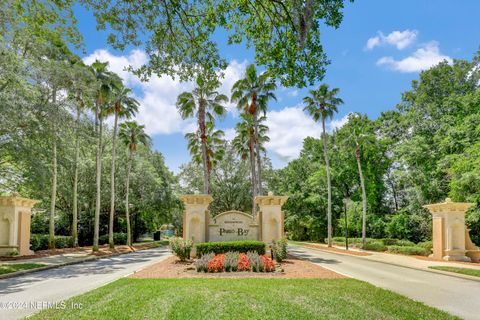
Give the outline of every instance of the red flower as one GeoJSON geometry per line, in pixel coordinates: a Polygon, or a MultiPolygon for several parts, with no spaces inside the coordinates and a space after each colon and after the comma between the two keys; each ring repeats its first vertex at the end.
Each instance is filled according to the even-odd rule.
{"type": "Polygon", "coordinates": [[[250,262],[247,255],[244,253],[240,253],[238,263],[238,271],[250,271],[251,267],[250,262]]]}
{"type": "Polygon", "coordinates": [[[264,268],[265,272],[273,272],[275,269],[275,262],[270,258],[266,256],[261,256],[262,261],[263,259],[264,268]]]}
{"type": "Polygon", "coordinates": [[[217,254],[213,259],[208,262],[208,272],[222,272],[224,269],[224,264],[225,254],[217,254]]]}

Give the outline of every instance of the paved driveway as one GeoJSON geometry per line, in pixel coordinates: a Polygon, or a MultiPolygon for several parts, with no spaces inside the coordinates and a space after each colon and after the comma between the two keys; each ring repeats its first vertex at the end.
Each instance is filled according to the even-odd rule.
{"type": "MultiPolygon", "coordinates": [[[[161,247],[97,260],[33,273],[18,277],[0,280],[0,319],[5,320],[22,318],[37,311],[48,304],[61,301],[104,285],[140,269],[148,265],[162,260],[170,255],[169,249],[161,247]]],[[[56,307],[63,307],[59,303],[56,307]]]]}
{"type": "Polygon", "coordinates": [[[480,319],[480,281],[468,280],[426,271],[412,269],[369,260],[361,257],[327,252],[295,245],[289,245],[289,252],[300,257],[306,258],[319,265],[351,277],[368,282],[376,286],[387,289],[466,319],[480,319]]]}

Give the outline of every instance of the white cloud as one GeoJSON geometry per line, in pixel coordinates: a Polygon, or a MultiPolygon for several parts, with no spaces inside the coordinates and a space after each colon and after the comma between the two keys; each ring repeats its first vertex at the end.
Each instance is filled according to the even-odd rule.
{"type": "Polygon", "coordinates": [[[403,31],[394,31],[387,35],[386,36],[380,31],[377,36],[368,39],[366,45],[366,50],[372,50],[374,47],[382,45],[390,45],[394,46],[398,49],[401,50],[406,48],[415,42],[418,34],[418,30],[410,30],[408,29],[403,31]]]}
{"type": "MultiPolygon", "coordinates": [[[[135,68],[139,67],[147,62],[147,57],[144,51],[137,49],[133,50],[127,55],[122,55],[118,56],[111,53],[107,50],[101,49],[95,51],[90,55],[83,58],[85,64],[91,64],[97,59],[103,62],[109,62],[109,69],[120,75],[128,87],[133,88],[136,93],[136,97],[140,104],[139,113],[135,119],[146,126],[146,131],[151,135],[160,134],[183,133],[190,132],[195,130],[195,123],[194,119],[183,120],[177,111],[175,105],[177,97],[181,92],[188,91],[193,88],[193,84],[189,82],[181,82],[174,80],[167,76],[159,77],[155,75],[150,78],[148,82],[143,82],[136,76],[125,70],[129,65],[135,68]]],[[[233,59],[225,71],[225,76],[222,80],[222,85],[219,91],[229,96],[231,87],[235,81],[242,77],[246,66],[246,61],[239,63],[233,59]]],[[[230,103],[228,106],[229,111],[236,112],[230,103]]]]}
{"type": "Polygon", "coordinates": [[[223,130],[224,132],[224,137],[227,141],[231,141],[235,138],[236,134],[236,132],[234,128],[228,128],[223,130]]]}
{"type": "Polygon", "coordinates": [[[334,119],[330,121],[331,122],[327,124],[328,128],[327,130],[330,132],[332,132],[335,130],[339,129],[345,125],[348,121],[349,119],[350,113],[346,114],[346,115],[339,119],[334,119]]]}
{"type": "Polygon", "coordinates": [[[386,66],[394,70],[406,73],[411,72],[416,72],[420,71],[425,70],[435,65],[444,60],[449,61],[447,62],[452,63],[452,59],[448,56],[441,54],[437,42],[433,41],[424,45],[415,51],[412,55],[400,60],[396,60],[392,57],[388,56],[380,58],[377,62],[377,65],[382,66],[386,66]]]}
{"type": "Polygon", "coordinates": [[[298,90],[295,89],[295,90],[290,91],[286,94],[291,97],[295,97],[298,96],[298,90]]]}

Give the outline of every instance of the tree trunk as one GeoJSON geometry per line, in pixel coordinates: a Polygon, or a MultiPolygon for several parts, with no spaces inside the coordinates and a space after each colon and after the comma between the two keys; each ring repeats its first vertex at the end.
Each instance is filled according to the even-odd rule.
{"type": "Polygon", "coordinates": [[[75,137],[76,140],[75,145],[74,173],[73,197],[73,205],[72,222],[71,233],[73,241],[73,246],[78,248],[78,172],[79,150],[79,139],[80,141],[79,135],[80,117],[81,113],[80,110],[80,106],[77,106],[76,130],[75,137]]]}
{"type": "Polygon", "coordinates": [[[332,245],[332,214],[331,191],[331,183],[329,163],[328,153],[327,146],[327,140],[325,128],[325,118],[322,118],[322,131],[324,155],[325,159],[327,179],[327,194],[328,192],[327,205],[327,232],[328,246],[331,247],[332,245]]]}
{"type": "Polygon", "coordinates": [[[261,172],[262,174],[261,159],[260,144],[259,140],[258,123],[258,117],[257,113],[255,113],[254,118],[254,130],[255,140],[254,138],[255,144],[256,153],[257,171],[257,189],[258,195],[262,195],[262,185],[261,172]]]}
{"type": "Polygon", "coordinates": [[[54,222],[55,216],[56,197],[57,187],[57,153],[56,122],[57,111],[56,100],[56,89],[53,89],[52,94],[53,113],[52,130],[53,135],[52,136],[53,143],[52,148],[52,175],[51,198],[50,208],[49,231],[48,248],[51,249],[55,248],[55,220],[54,222]]]}
{"type": "Polygon", "coordinates": [[[356,141],[356,154],[355,154],[357,162],[361,186],[362,194],[362,245],[365,246],[366,242],[366,224],[367,204],[367,200],[365,188],[365,184],[361,165],[360,156],[360,147],[358,143],[358,141],[356,141]]]}
{"type": "Polygon", "coordinates": [[[103,124],[103,120],[100,114],[99,116],[99,121],[98,140],[96,160],[96,202],[94,222],[94,228],[93,251],[98,251],[99,247],[99,221],[100,217],[101,195],[101,168],[102,146],[103,124]]]}
{"type": "Polygon", "coordinates": [[[203,194],[210,194],[209,168],[207,152],[206,137],[205,111],[204,101],[200,100],[199,103],[198,119],[198,123],[200,131],[201,139],[202,156],[204,179],[204,187],[203,194]]]}
{"type": "Polygon", "coordinates": [[[250,137],[249,149],[250,157],[251,174],[252,186],[252,214],[254,222],[256,218],[256,209],[255,198],[257,194],[256,191],[256,172],[255,165],[254,144],[254,139],[253,132],[250,137]]]}
{"type": "Polygon", "coordinates": [[[111,172],[111,202],[110,206],[109,225],[109,247],[113,249],[114,247],[114,243],[113,232],[114,224],[115,202],[115,177],[116,145],[117,134],[118,120],[118,113],[116,109],[115,111],[114,126],[113,130],[112,149],[111,172]]]}
{"type": "Polygon", "coordinates": [[[126,215],[127,231],[127,245],[130,246],[132,245],[131,233],[131,229],[129,211],[129,185],[131,168],[132,156],[132,152],[133,151],[129,150],[128,157],[127,172],[126,187],[125,208],[126,215]]]}

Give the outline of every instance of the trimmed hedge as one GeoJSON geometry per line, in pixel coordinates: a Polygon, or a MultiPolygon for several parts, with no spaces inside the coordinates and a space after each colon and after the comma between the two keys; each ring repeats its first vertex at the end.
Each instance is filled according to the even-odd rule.
{"type": "Polygon", "coordinates": [[[230,241],[226,242],[210,242],[200,243],[196,244],[196,254],[198,258],[205,254],[212,253],[218,254],[222,253],[233,252],[246,253],[250,251],[256,252],[260,255],[264,255],[266,246],[264,242],[258,241],[230,241]]]}
{"type": "Polygon", "coordinates": [[[430,252],[432,252],[433,248],[433,242],[431,241],[423,241],[425,242],[420,242],[416,245],[423,248],[429,251],[430,252]]]}
{"type": "Polygon", "coordinates": [[[386,251],[387,249],[387,248],[381,241],[377,241],[377,242],[372,241],[370,242],[366,242],[366,244],[361,248],[365,250],[378,251],[386,251]]]}
{"type": "Polygon", "coordinates": [[[430,250],[428,250],[419,246],[388,246],[388,252],[401,254],[408,255],[418,255],[427,256],[430,254],[430,250]]]}
{"type": "MultiPolygon", "coordinates": [[[[32,234],[30,240],[30,249],[34,251],[43,250],[47,250],[48,248],[48,243],[49,235],[47,234],[32,234]]],[[[62,248],[73,247],[73,238],[70,236],[55,236],[55,248],[61,249],[62,248]]]]}
{"type": "MultiPolygon", "coordinates": [[[[125,233],[113,233],[114,243],[116,245],[126,245],[127,243],[127,234],[125,233]]],[[[99,237],[99,245],[101,245],[108,244],[109,242],[108,233],[107,235],[103,235],[99,237]]]]}

